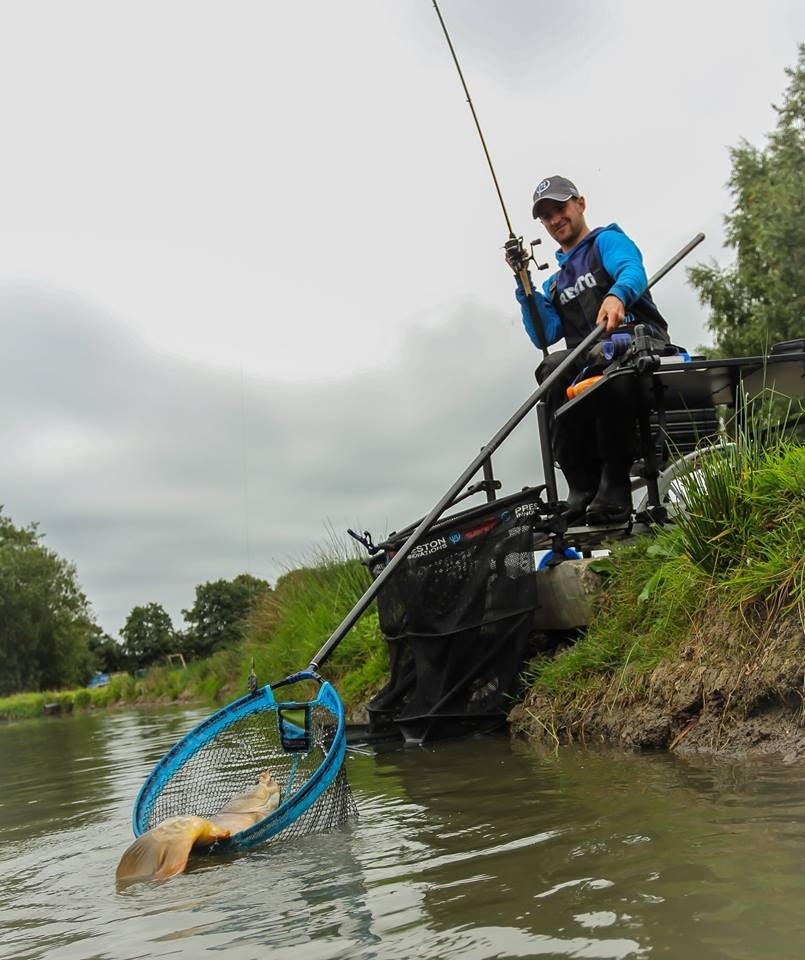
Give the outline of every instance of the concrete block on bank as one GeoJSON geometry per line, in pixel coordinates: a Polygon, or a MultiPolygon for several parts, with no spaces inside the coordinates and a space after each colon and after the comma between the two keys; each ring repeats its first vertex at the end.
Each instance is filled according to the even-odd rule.
{"type": "Polygon", "coordinates": [[[592,616],[595,598],[602,588],[603,577],[590,569],[591,559],[566,560],[553,567],[548,567],[537,571],[537,608],[535,613],[534,626],[539,630],[564,630],[587,626],[592,616]]]}

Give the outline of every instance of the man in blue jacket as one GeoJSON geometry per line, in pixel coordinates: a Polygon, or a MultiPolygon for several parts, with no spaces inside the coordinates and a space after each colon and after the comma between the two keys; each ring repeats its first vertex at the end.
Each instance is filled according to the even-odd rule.
{"type": "MultiPolygon", "coordinates": [[[[535,372],[540,383],[598,324],[605,324],[608,332],[630,333],[638,323],[647,325],[654,347],[668,343],[667,325],[646,289],[647,280],[639,249],[616,224],[590,230],[585,219],[586,200],[569,179],[556,175],[540,181],[534,194],[532,212],[559,246],[556,256],[560,269],[551,275],[534,297],[543,332],[548,346],[564,338],[567,349],[551,353],[535,372]]],[[[636,423],[629,386],[623,381],[610,384],[605,395],[606,409],[601,410],[598,399],[592,397],[585,416],[583,403],[571,426],[553,414],[566,399],[566,389],[587,363],[585,358],[552,388],[545,400],[552,428],[553,451],[569,485],[566,519],[594,524],[619,523],[628,520],[632,507],[629,472],[633,461],[636,423]]],[[[521,305],[525,329],[535,346],[541,346],[519,277],[516,296],[521,305]]]]}

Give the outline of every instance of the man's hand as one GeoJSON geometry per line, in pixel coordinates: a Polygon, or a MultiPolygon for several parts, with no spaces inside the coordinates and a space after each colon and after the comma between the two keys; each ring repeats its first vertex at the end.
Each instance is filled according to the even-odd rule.
{"type": "Polygon", "coordinates": [[[506,261],[510,268],[516,273],[523,269],[528,263],[528,256],[522,246],[521,240],[509,240],[504,247],[506,261]]]}
{"type": "Polygon", "coordinates": [[[602,302],[595,324],[606,324],[606,333],[611,333],[624,321],[625,309],[623,302],[617,297],[613,295],[607,295],[602,302]]]}

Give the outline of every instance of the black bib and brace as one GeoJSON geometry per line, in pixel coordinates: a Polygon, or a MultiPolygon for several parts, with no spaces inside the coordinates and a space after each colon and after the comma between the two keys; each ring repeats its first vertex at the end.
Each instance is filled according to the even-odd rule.
{"type": "MultiPolygon", "coordinates": [[[[549,416],[554,454],[563,469],[611,461],[625,462],[631,460],[633,453],[634,416],[631,394],[627,389],[610,392],[606,411],[593,406],[588,410],[589,420],[575,420],[572,426],[554,418],[555,411],[566,401],[565,389],[587,364],[586,358],[580,358],[577,368],[558,381],[544,400],[549,416]]],[[[559,364],[592,330],[601,305],[615,282],[603,265],[595,239],[604,228],[598,228],[590,233],[575,255],[568,259],[552,279],[546,292],[561,319],[567,348],[550,354],[537,370],[537,379],[541,383],[559,364]]],[[[635,324],[646,324],[650,329],[650,338],[658,348],[669,342],[667,324],[648,293],[644,293],[633,305],[626,305],[626,318],[618,332],[632,332],[635,324]]]]}
{"type": "MultiPolygon", "coordinates": [[[[567,347],[571,349],[578,345],[593,329],[601,304],[615,282],[603,265],[594,239],[604,228],[598,228],[590,233],[577,255],[568,259],[553,278],[548,288],[547,293],[562,322],[567,347]]],[[[631,306],[627,305],[625,322],[618,332],[627,332],[638,323],[648,324],[654,337],[661,342],[668,342],[667,324],[652,300],[650,293],[646,292],[631,306]]]]}

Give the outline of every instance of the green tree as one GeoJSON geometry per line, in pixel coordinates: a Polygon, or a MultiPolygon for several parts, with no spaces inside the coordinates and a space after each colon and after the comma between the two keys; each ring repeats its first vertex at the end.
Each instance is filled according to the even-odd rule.
{"type": "Polygon", "coordinates": [[[0,695],[20,691],[63,687],[86,683],[94,667],[88,643],[97,630],[88,601],[78,585],[75,567],[59,555],[43,546],[35,523],[21,529],[0,512],[0,695]]]}
{"type": "Polygon", "coordinates": [[[120,633],[124,641],[124,651],[129,660],[138,667],[145,667],[160,661],[169,653],[174,652],[177,648],[177,638],[169,615],[159,603],[152,602],[145,605],[133,607],[120,633]]]}
{"type": "Polygon", "coordinates": [[[123,646],[99,627],[97,628],[89,639],[89,649],[92,656],[94,668],[102,672],[114,672],[123,671],[128,668],[128,658],[123,646]]]}
{"type": "Polygon", "coordinates": [[[707,325],[714,335],[716,355],[754,355],[765,352],[772,343],[804,335],[805,329],[805,177],[805,44],[799,46],[797,67],[785,70],[790,79],[781,107],[775,106],[778,124],[762,150],[745,141],[731,150],[732,172],[728,185],[734,200],[733,211],[725,217],[726,244],[737,252],[733,266],[721,268],[716,262],[691,268],[688,273],[702,303],[711,310],[707,325]]]}
{"type": "Polygon", "coordinates": [[[185,621],[190,625],[184,635],[183,650],[197,657],[207,656],[220,649],[238,642],[242,639],[243,626],[256,601],[271,589],[269,583],[244,572],[230,581],[222,579],[197,586],[194,605],[191,609],[182,611],[185,621]]]}

